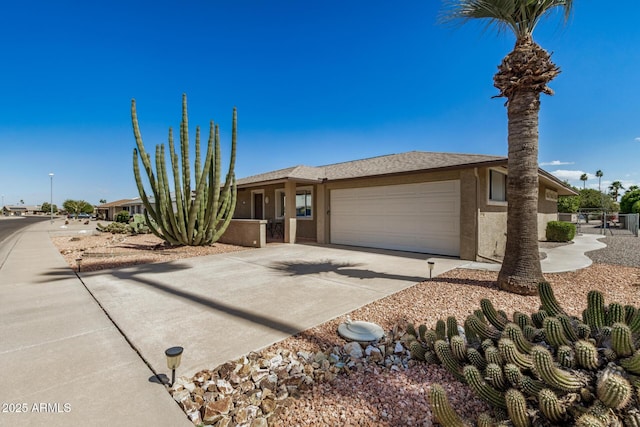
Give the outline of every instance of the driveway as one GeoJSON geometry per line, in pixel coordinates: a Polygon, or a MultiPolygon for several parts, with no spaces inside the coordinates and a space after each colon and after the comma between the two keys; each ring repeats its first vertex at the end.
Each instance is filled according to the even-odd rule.
{"type": "MultiPolygon", "coordinates": [[[[202,369],[210,369],[249,352],[260,349],[291,335],[347,313],[366,304],[411,286],[428,278],[427,260],[430,255],[378,250],[355,250],[345,247],[298,244],[290,245],[283,244],[239,252],[187,259],[176,262],[142,265],[133,267],[79,274],[83,281],[113,320],[157,373],[168,373],[164,353],[165,348],[179,345],[185,348],[178,375],[191,375],[202,369]]],[[[467,263],[457,259],[437,258],[434,275],[467,263]]]]}

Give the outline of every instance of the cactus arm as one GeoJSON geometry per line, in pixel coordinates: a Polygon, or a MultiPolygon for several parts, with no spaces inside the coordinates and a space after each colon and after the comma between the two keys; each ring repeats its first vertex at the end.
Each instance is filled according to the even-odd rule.
{"type": "Polygon", "coordinates": [[[622,323],[614,323],[611,330],[611,342],[613,349],[617,355],[621,357],[625,357],[629,356],[633,354],[635,350],[633,346],[632,335],[630,328],[626,324],[622,323]]]}
{"type": "MultiPolygon", "coordinates": [[[[185,213],[185,203],[190,202],[190,189],[188,193],[183,195],[179,170],[179,160],[175,150],[173,138],[169,138],[169,146],[170,156],[174,181],[174,191],[176,207],[177,236],[183,244],[189,244],[187,236],[185,213]]],[[[173,209],[170,196],[169,201],[172,211],[173,209]]],[[[165,184],[168,190],[168,181],[165,184]]]]}
{"type": "Polygon", "coordinates": [[[495,309],[492,304],[490,300],[485,298],[480,301],[481,308],[487,320],[498,330],[502,331],[507,323],[507,319],[503,318],[495,309]]]}
{"type": "MultiPolygon", "coordinates": [[[[187,96],[183,92],[182,101],[182,118],[180,126],[181,161],[182,165],[182,181],[184,189],[183,192],[184,197],[182,206],[184,219],[184,227],[187,228],[186,219],[191,206],[191,177],[189,155],[189,142],[188,123],[187,100],[187,96]]],[[[178,176],[176,173],[174,177],[178,176]]],[[[187,233],[185,228],[185,235],[187,233]]]]}
{"type": "Polygon", "coordinates": [[[598,379],[596,389],[598,398],[608,407],[614,409],[620,409],[628,405],[632,397],[633,389],[629,381],[620,375],[610,370],[606,370],[598,379]]]}
{"type": "Polygon", "coordinates": [[[554,366],[554,363],[551,355],[547,349],[541,346],[535,346],[532,353],[535,371],[540,377],[544,381],[553,387],[564,391],[573,392],[580,390],[584,386],[584,382],[575,376],[554,366]]]}
{"type": "Polygon", "coordinates": [[[466,425],[455,411],[449,402],[443,387],[438,384],[432,384],[428,392],[428,398],[432,412],[437,422],[446,427],[465,427],[466,425]]]}
{"type": "Polygon", "coordinates": [[[457,380],[461,381],[465,381],[465,378],[461,372],[461,367],[453,355],[449,346],[446,342],[442,340],[438,340],[435,344],[435,351],[438,358],[442,364],[457,380]]]}
{"type": "Polygon", "coordinates": [[[560,423],[564,420],[566,413],[566,406],[560,402],[557,395],[550,389],[542,389],[538,395],[539,408],[544,415],[552,422],[556,424],[560,423]]]}
{"type": "Polygon", "coordinates": [[[542,307],[543,310],[547,312],[550,316],[557,316],[560,314],[566,314],[556,299],[551,286],[548,282],[540,282],[538,285],[538,291],[542,307]]]}
{"type": "Polygon", "coordinates": [[[503,359],[508,363],[512,363],[519,367],[520,369],[525,370],[529,370],[533,367],[533,363],[530,356],[520,353],[517,349],[513,341],[507,338],[501,338],[498,344],[500,353],[503,359]]]}
{"type": "Polygon", "coordinates": [[[527,407],[524,395],[516,389],[509,389],[505,394],[505,398],[508,415],[515,427],[529,427],[531,424],[527,412],[527,407]]]}
{"type": "MultiPolygon", "coordinates": [[[[640,375],[640,350],[637,350],[631,357],[624,359],[620,360],[620,365],[633,374],[640,375]]],[[[640,384],[639,389],[638,398],[640,401],[640,384]]]]}
{"type": "Polygon", "coordinates": [[[504,394],[492,387],[483,380],[480,372],[474,365],[466,365],[463,370],[464,379],[469,385],[472,390],[481,398],[490,404],[499,408],[506,409],[506,403],[504,394]]]}

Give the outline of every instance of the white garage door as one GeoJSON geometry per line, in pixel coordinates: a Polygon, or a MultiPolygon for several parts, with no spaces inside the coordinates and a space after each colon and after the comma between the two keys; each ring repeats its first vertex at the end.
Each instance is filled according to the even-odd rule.
{"type": "Polygon", "coordinates": [[[339,244],[458,256],[460,252],[460,180],[437,182],[331,190],[331,243],[339,244]]]}

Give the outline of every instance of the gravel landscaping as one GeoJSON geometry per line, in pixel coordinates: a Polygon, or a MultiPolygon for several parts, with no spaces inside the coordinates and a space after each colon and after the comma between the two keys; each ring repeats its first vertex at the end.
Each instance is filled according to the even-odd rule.
{"type": "MultiPolygon", "coordinates": [[[[452,315],[461,320],[478,308],[481,298],[489,298],[496,308],[505,310],[510,316],[515,310],[530,313],[538,307],[538,298],[520,296],[501,291],[496,286],[497,273],[461,269],[454,270],[357,309],[349,314],[352,319],[378,323],[387,332],[382,351],[370,349],[369,354],[353,354],[336,332],[338,325],[346,320],[346,315],[329,321],[261,350],[238,363],[233,362],[226,370],[240,369],[251,359],[263,365],[246,368],[259,371],[274,381],[266,393],[262,384],[245,385],[252,395],[225,400],[224,412],[217,412],[221,406],[218,401],[226,397],[213,383],[222,379],[216,366],[192,378],[182,378],[171,391],[196,425],[208,414],[207,422],[219,425],[243,425],[252,426],[271,425],[294,426],[430,426],[434,424],[425,393],[432,383],[439,383],[444,386],[454,407],[468,420],[473,420],[478,413],[488,408],[465,385],[457,381],[441,367],[409,360],[405,349],[400,348],[405,325],[409,322],[433,327],[436,321],[452,315]],[[298,366],[308,378],[302,390],[287,388],[293,374],[286,370],[287,366],[298,366]],[[288,357],[285,365],[280,364],[284,354],[288,357]],[[262,402],[269,399],[269,411],[262,402]],[[323,362],[325,357],[333,362],[323,362]]],[[[608,247],[586,254],[595,261],[592,266],[576,272],[546,275],[559,301],[569,314],[579,316],[586,305],[586,294],[593,289],[601,290],[607,302],[640,305],[640,238],[623,236],[606,236],[603,241],[608,247]]],[[[52,239],[64,254],[70,237],[59,236],[52,239]]],[[[76,252],[71,252],[67,258],[71,266],[75,266],[76,252]]],[[[226,395],[240,396],[235,389],[241,388],[239,382],[226,395]]],[[[125,246],[136,247],[136,239],[129,239],[125,246]]],[[[85,244],[90,243],[92,236],[82,237],[85,244]]],[[[224,378],[225,387],[233,382],[224,378]]]]}

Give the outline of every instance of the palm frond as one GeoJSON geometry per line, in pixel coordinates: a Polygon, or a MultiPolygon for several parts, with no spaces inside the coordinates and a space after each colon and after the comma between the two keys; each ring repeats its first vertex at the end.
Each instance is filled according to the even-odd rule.
{"type": "Polygon", "coordinates": [[[471,20],[486,20],[487,28],[495,28],[500,32],[511,29],[517,38],[530,37],[540,20],[558,8],[563,8],[565,22],[569,18],[572,10],[573,0],[444,0],[439,19],[440,22],[446,23],[457,21],[465,23],[471,20]]]}

